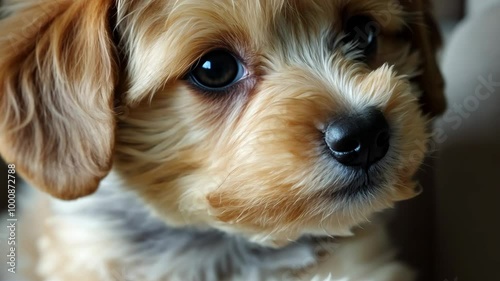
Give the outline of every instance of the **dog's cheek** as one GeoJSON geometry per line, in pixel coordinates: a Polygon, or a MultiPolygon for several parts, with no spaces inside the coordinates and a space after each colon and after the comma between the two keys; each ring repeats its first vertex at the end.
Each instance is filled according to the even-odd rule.
{"type": "Polygon", "coordinates": [[[199,220],[200,214],[197,210],[204,207],[200,202],[200,196],[206,196],[206,188],[216,186],[218,177],[207,174],[213,158],[210,152],[213,145],[213,120],[207,120],[204,115],[206,107],[195,100],[194,94],[177,82],[154,94],[152,100],[146,100],[136,105],[130,105],[120,118],[118,126],[115,162],[115,169],[128,186],[133,189],[167,221],[172,224],[183,225],[199,220]]]}
{"type": "Polygon", "coordinates": [[[393,184],[390,188],[393,192],[391,200],[398,201],[410,199],[419,194],[417,188],[418,184],[414,180],[415,175],[420,167],[428,151],[428,145],[430,140],[428,130],[428,118],[423,115],[414,92],[410,90],[403,91],[388,102],[388,105],[384,113],[393,127],[393,137],[392,141],[393,145],[396,149],[392,150],[388,158],[394,168],[393,178],[389,179],[393,184]]]}
{"type": "Polygon", "coordinates": [[[303,217],[313,200],[309,200],[305,199],[301,200],[296,197],[293,191],[277,188],[277,191],[271,191],[251,192],[253,197],[248,197],[248,192],[243,192],[236,190],[218,191],[208,194],[207,199],[210,206],[212,208],[217,219],[228,224],[237,224],[251,228],[266,229],[275,228],[279,229],[295,223],[303,217]]]}

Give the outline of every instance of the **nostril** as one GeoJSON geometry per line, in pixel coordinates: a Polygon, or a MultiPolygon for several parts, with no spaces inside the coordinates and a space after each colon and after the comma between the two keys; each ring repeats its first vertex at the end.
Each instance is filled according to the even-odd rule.
{"type": "Polygon", "coordinates": [[[389,131],[385,130],[381,132],[380,132],[378,136],[377,135],[376,143],[377,147],[383,147],[381,148],[388,146],[390,143],[390,135],[389,131]]]}
{"type": "Polygon", "coordinates": [[[331,144],[331,149],[339,153],[347,153],[352,152],[358,150],[360,146],[360,142],[358,140],[352,139],[340,139],[340,140],[331,144]]]}

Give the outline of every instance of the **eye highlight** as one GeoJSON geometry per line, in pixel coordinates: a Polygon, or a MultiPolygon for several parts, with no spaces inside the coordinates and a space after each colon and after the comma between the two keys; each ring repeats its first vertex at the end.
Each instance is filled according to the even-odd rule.
{"type": "Polygon", "coordinates": [[[233,85],[242,79],[245,71],[245,69],[241,61],[228,51],[226,50],[219,49],[210,52],[202,56],[189,72],[187,77],[190,82],[204,91],[221,91],[233,85]]]}
{"type": "Polygon", "coordinates": [[[360,16],[355,16],[348,19],[345,25],[345,29],[346,36],[344,39],[345,42],[351,42],[356,43],[356,49],[361,50],[366,59],[376,53],[378,46],[378,41],[379,27],[377,22],[370,17],[365,15],[358,15],[360,16]]]}

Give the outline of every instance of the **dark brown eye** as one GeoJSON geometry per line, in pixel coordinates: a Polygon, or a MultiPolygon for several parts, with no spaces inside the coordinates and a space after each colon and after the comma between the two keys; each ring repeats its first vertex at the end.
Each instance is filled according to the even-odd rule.
{"type": "Polygon", "coordinates": [[[212,91],[222,90],[232,85],[240,80],[243,76],[244,72],[244,68],[241,62],[229,52],[225,50],[214,50],[202,56],[195,66],[192,69],[188,75],[188,79],[195,85],[203,90],[212,91]]]}
{"type": "Polygon", "coordinates": [[[379,32],[379,26],[377,22],[370,17],[363,15],[355,16],[351,18],[346,22],[345,26],[345,30],[346,36],[344,39],[345,42],[351,42],[356,44],[356,48],[361,51],[366,58],[368,58],[375,53],[376,53],[378,45],[377,39],[379,32]]]}

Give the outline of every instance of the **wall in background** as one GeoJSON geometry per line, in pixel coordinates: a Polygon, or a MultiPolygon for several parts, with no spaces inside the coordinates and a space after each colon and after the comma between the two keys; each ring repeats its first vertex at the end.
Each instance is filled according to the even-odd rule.
{"type": "Polygon", "coordinates": [[[465,6],[465,1],[461,0],[432,0],[434,7],[436,16],[441,20],[458,20],[462,18],[464,14],[465,6]]]}

